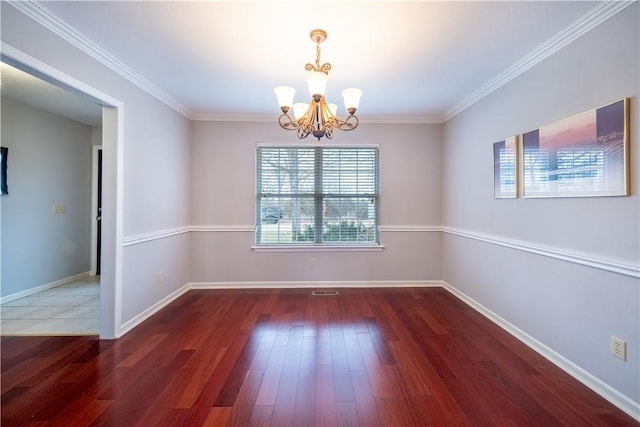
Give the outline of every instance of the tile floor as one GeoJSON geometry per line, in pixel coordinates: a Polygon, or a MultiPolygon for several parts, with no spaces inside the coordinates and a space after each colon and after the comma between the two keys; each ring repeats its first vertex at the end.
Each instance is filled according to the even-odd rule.
{"type": "Polygon", "coordinates": [[[97,335],[99,331],[100,292],[99,285],[99,275],[72,282],[0,305],[0,334],[5,335],[97,335]]]}

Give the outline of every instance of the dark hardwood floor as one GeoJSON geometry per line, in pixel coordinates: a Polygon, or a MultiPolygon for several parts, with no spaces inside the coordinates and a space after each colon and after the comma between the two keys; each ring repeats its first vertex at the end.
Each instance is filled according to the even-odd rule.
{"type": "Polygon", "coordinates": [[[411,289],[340,289],[339,296],[311,296],[311,290],[190,291],[119,340],[105,342],[93,337],[2,337],[2,426],[253,426],[558,426],[637,426],[638,423],[441,288],[411,289]]]}

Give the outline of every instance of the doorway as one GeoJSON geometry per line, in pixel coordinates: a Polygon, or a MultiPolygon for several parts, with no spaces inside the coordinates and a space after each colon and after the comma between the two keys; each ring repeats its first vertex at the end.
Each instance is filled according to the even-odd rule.
{"type": "Polygon", "coordinates": [[[98,256],[97,231],[96,225],[96,244],[92,245],[97,267],[99,261],[100,283],[100,338],[109,339],[117,338],[120,334],[121,314],[122,250],[122,177],[123,103],[64,73],[4,43],[1,60],[25,72],[101,106],[102,112],[102,127],[101,174],[100,197],[94,196],[101,201],[101,206],[92,212],[97,218],[97,209],[100,209],[100,250],[98,256]]]}

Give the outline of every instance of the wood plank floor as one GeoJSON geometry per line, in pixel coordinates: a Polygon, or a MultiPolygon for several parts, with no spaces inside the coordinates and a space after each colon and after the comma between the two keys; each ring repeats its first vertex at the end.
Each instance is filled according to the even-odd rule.
{"type": "Polygon", "coordinates": [[[191,290],[118,341],[101,341],[94,337],[2,337],[2,426],[297,426],[638,426],[634,420],[550,363],[441,288],[413,289],[340,289],[339,296],[311,296],[311,290],[261,290],[231,291],[191,290]]]}

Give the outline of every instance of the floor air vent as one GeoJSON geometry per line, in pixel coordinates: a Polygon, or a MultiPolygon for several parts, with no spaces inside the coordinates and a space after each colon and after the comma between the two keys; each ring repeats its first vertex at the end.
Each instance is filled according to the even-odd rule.
{"type": "Polygon", "coordinates": [[[336,290],[329,290],[325,291],[313,291],[312,294],[314,296],[335,296],[339,295],[339,292],[336,290]]]}

